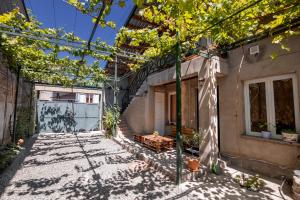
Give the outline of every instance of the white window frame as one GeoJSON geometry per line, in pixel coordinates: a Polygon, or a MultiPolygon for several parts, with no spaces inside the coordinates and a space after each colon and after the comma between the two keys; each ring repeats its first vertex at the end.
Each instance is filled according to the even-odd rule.
{"type": "Polygon", "coordinates": [[[86,104],[93,104],[93,100],[94,96],[93,95],[95,94],[86,93],[85,96],[87,100],[88,98],[88,101],[86,101],[86,104]],[[92,101],[91,102],[91,100],[92,100],[92,101]]]}
{"type": "Polygon", "coordinates": [[[168,95],[168,120],[169,124],[176,124],[176,120],[175,122],[171,122],[171,95],[176,95],[176,92],[169,92],[168,95]]]}
{"type": "Polygon", "coordinates": [[[292,79],[294,103],[295,123],[297,133],[299,133],[300,128],[299,113],[298,89],[297,79],[295,74],[285,74],[287,75],[274,76],[263,78],[246,81],[245,80],[244,87],[245,109],[245,116],[246,134],[248,135],[257,136],[261,136],[261,133],[251,131],[251,125],[250,108],[249,85],[254,83],[258,83],[265,82],[266,102],[267,118],[268,128],[272,133],[272,138],[279,139],[283,138],[282,137],[282,136],[276,134],[276,127],[272,126],[272,124],[275,125],[275,115],[274,94],[273,81],[277,80],[292,79]]]}

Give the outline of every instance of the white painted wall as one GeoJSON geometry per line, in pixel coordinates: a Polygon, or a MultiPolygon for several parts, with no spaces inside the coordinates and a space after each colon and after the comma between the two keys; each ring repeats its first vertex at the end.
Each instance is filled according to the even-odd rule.
{"type": "Polygon", "coordinates": [[[86,94],[77,93],[76,96],[76,101],[80,103],[86,103],[86,94]]]}
{"type": "Polygon", "coordinates": [[[93,102],[92,103],[98,104],[99,102],[99,95],[98,94],[94,94],[93,97],[93,102]]]}
{"type": "Polygon", "coordinates": [[[51,101],[53,96],[53,92],[49,91],[40,91],[39,96],[39,100],[50,101],[51,101]]]}

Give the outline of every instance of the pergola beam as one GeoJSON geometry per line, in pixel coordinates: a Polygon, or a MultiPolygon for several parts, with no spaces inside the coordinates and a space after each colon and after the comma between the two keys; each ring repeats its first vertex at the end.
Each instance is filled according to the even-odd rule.
{"type": "MultiPolygon", "coordinates": [[[[4,33],[8,35],[15,36],[23,37],[34,40],[38,40],[43,41],[62,46],[66,46],[74,48],[84,50],[84,46],[88,44],[86,42],[74,41],[68,39],[56,37],[56,36],[45,34],[39,34],[39,36],[33,34],[29,31],[17,29],[13,27],[2,24],[0,24],[0,33],[4,33]]],[[[142,58],[139,54],[126,51],[125,51],[121,49],[117,49],[117,52],[112,52],[114,47],[108,46],[102,46],[91,42],[90,45],[91,49],[90,50],[94,51],[97,53],[109,55],[114,54],[118,56],[135,60],[142,60],[146,61],[146,59],[142,58]],[[101,48],[104,50],[99,50],[99,48],[101,48]]]]}
{"type": "MultiPolygon", "coordinates": [[[[147,21],[147,20],[144,19],[146,18],[142,18],[144,17],[138,15],[134,15],[133,17],[132,15],[132,19],[139,21],[142,23],[144,23],[151,26],[156,27],[160,26],[159,25],[155,23],[147,21]]],[[[129,22],[130,24],[130,21],[129,22]]]]}

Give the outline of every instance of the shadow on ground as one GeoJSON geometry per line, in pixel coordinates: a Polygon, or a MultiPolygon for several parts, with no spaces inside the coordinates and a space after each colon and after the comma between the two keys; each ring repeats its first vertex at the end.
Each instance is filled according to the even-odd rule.
{"type": "Polygon", "coordinates": [[[99,199],[177,199],[281,199],[275,193],[275,189],[270,187],[259,193],[251,192],[243,189],[233,182],[229,172],[221,176],[215,176],[211,175],[196,182],[187,182],[178,187],[163,174],[150,167],[144,162],[137,160],[134,155],[127,152],[112,140],[107,139],[100,134],[82,134],[76,135],[69,134],[65,135],[59,135],[39,136],[33,145],[19,162],[14,164],[14,170],[5,172],[10,175],[6,182],[2,181],[6,176],[1,176],[2,191],[1,199],[7,199],[11,200],[18,199],[99,199]]]}

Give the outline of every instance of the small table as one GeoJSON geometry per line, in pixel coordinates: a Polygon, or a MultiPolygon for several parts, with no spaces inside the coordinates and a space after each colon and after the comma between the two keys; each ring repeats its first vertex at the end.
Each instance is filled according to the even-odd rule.
{"type": "Polygon", "coordinates": [[[147,136],[142,136],[142,141],[145,146],[151,149],[156,151],[157,152],[161,152],[162,149],[168,149],[168,150],[172,149],[174,143],[173,139],[157,135],[145,135],[147,136]]]}

